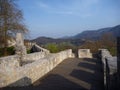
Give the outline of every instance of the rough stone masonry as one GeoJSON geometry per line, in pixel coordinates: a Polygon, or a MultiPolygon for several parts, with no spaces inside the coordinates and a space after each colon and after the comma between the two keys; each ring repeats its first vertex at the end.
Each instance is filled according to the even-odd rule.
{"type": "MultiPolygon", "coordinates": [[[[5,64],[7,64],[8,64],[7,62],[3,64],[0,64],[0,85],[0,89],[1,87],[12,86],[26,86],[30,85],[36,81],[40,78],[42,77],[54,68],[60,63],[64,60],[68,58],[71,58],[73,56],[72,51],[71,49],[57,53],[53,54],[50,54],[45,57],[40,59],[36,58],[36,60],[31,63],[21,66],[17,66],[17,67],[11,70],[9,67],[7,69],[7,65],[6,66],[6,68],[5,69],[1,69],[3,67],[4,67],[5,64]]],[[[12,63],[10,64],[9,65],[13,64],[12,63]]],[[[38,53],[40,54],[39,51],[38,53]]]]}
{"type": "Polygon", "coordinates": [[[21,55],[26,55],[27,51],[26,53],[26,47],[24,45],[24,41],[23,37],[21,33],[17,33],[16,38],[16,47],[15,45],[16,50],[16,54],[21,55]]]}

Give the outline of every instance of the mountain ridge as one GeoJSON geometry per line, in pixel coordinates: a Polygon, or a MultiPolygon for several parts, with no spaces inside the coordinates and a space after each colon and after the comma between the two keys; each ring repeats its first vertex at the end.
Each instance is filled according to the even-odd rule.
{"type": "Polygon", "coordinates": [[[81,33],[79,33],[74,36],[69,36],[65,37],[67,36],[64,37],[55,39],[56,38],[44,37],[44,36],[36,38],[37,39],[32,40],[32,41],[37,43],[41,45],[49,43],[55,43],[60,44],[58,43],[66,42],[78,45],[80,45],[86,41],[96,40],[100,39],[102,35],[107,33],[111,33],[114,35],[112,36],[118,37],[119,36],[120,38],[120,25],[116,25],[118,26],[111,27],[103,28],[96,30],[88,30],[84,31],[81,33]]]}
{"type": "Polygon", "coordinates": [[[98,39],[104,34],[109,33],[114,34],[112,35],[116,37],[120,36],[120,25],[117,25],[117,26],[105,28],[103,28],[96,30],[87,30],[77,34],[78,35],[76,35],[70,38],[79,39],[77,38],[85,39],[89,39],[94,40],[98,39]]]}

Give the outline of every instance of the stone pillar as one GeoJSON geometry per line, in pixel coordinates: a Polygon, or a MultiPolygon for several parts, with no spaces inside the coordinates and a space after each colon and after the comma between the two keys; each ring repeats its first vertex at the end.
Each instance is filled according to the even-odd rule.
{"type": "Polygon", "coordinates": [[[117,67],[118,79],[117,78],[118,82],[118,90],[120,90],[120,37],[118,37],[117,40],[117,67]]]}
{"type": "Polygon", "coordinates": [[[78,57],[81,58],[92,58],[92,52],[91,54],[90,49],[79,49],[78,52],[78,57]]]}
{"type": "Polygon", "coordinates": [[[17,33],[16,38],[16,47],[15,45],[16,52],[15,53],[20,56],[20,65],[22,65],[22,62],[23,56],[27,54],[26,49],[26,47],[24,45],[24,41],[23,37],[21,33],[17,33]]]}

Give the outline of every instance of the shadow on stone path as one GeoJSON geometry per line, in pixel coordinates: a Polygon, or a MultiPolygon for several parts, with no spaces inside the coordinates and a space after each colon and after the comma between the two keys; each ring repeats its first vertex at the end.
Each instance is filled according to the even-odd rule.
{"type": "Polygon", "coordinates": [[[36,82],[32,85],[28,87],[14,88],[6,88],[2,90],[104,90],[103,76],[102,65],[100,61],[100,60],[95,59],[91,59],[87,58],[83,59],[73,58],[75,59],[67,59],[65,60],[50,72],[41,79],[36,82]]]}

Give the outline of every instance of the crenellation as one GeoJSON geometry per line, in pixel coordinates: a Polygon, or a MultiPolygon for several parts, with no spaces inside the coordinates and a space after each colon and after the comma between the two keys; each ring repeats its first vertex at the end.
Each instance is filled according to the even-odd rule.
{"type": "Polygon", "coordinates": [[[81,58],[92,58],[92,52],[91,54],[90,49],[79,49],[78,52],[78,57],[81,58]]]}

